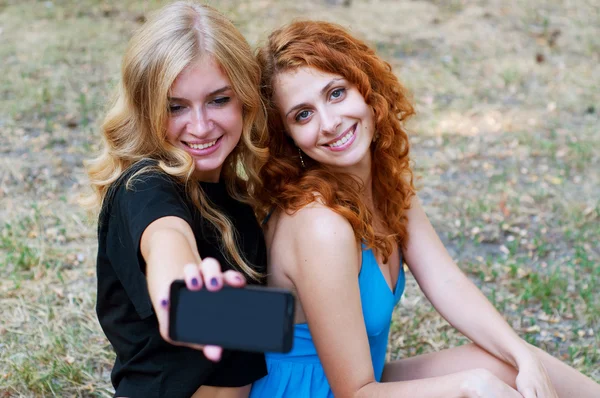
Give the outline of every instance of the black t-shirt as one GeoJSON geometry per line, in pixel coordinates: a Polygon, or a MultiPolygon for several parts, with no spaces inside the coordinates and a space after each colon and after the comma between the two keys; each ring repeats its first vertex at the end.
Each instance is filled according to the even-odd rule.
{"type": "MultiPolygon", "coordinates": [[[[264,355],[260,354],[225,350],[221,361],[217,363],[209,362],[200,351],[172,345],[164,341],[159,333],[158,322],[150,300],[145,273],[145,264],[139,248],[142,233],[150,223],[164,216],[178,216],[190,225],[195,235],[200,256],[217,258],[223,270],[233,268],[220,251],[220,235],[200,214],[187,197],[182,185],[166,174],[158,172],[146,172],[135,178],[128,189],[125,185],[131,175],[148,163],[139,161],[109,191],[99,218],[97,270],[98,284],[96,309],[100,324],[117,355],[111,377],[117,396],[188,398],[202,385],[237,387],[249,384],[267,374],[264,355]]],[[[201,187],[212,202],[229,217],[239,234],[239,247],[247,259],[260,272],[265,273],[266,253],[263,235],[250,207],[231,198],[222,183],[202,183],[201,187]]]]}

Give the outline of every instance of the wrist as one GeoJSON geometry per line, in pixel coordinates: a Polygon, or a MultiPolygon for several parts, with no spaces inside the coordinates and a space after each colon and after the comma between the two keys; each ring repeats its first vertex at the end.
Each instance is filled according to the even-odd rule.
{"type": "Polygon", "coordinates": [[[537,360],[537,358],[534,353],[526,342],[522,341],[521,340],[521,344],[516,349],[512,351],[509,359],[510,363],[517,369],[519,369],[537,360]]]}

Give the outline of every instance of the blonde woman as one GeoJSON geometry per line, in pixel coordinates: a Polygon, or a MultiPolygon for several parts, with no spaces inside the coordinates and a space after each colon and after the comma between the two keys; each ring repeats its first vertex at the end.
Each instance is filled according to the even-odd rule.
{"type": "Polygon", "coordinates": [[[222,350],[215,346],[200,347],[173,345],[168,336],[168,295],[170,284],[174,279],[185,279],[189,289],[219,290],[223,285],[244,286],[246,280],[259,283],[266,259],[262,233],[247,202],[246,179],[255,179],[251,169],[245,170],[245,179],[240,178],[240,165],[260,165],[264,157],[251,142],[260,141],[265,129],[265,117],[258,92],[259,68],[246,41],[231,23],[211,7],[179,1],[158,11],[132,37],[123,60],[121,85],[115,102],[103,124],[104,149],[100,156],[87,164],[89,176],[96,194],[93,200],[99,212],[97,272],[98,279],[97,312],[101,326],[117,354],[111,377],[117,396],[142,397],[243,396],[248,394],[249,384],[267,374],[263,355],[222,350]]]}

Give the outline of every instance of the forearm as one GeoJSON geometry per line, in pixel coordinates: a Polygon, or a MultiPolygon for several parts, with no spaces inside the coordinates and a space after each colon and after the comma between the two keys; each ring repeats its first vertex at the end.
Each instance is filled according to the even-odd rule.
{"type": "Polygon", "coordinates": [[[409,397],[430,398],[468,398],[469,396],[465,391],[465,384],[469,377],[469,372],[461,372],[438,377],[417,380],[381,383],[373,382],[362,387],[353,397],[359,398],[409,397]]]}
{"type": "Polygon", "coordinates": [[[157,307],[169,292],[163,292],[165,281],[170,281],[184,278],[184,266],[191,263],[198,264],[201,260],[191,246],[184,233],[176,229],[169,228],[165,228],[156,231],[151,234],[144,243],[145,248],[142,252],[146,265],[146,272],[149,291],[153,305],[157,307]]]}
{"type": "Polygon", "coordinates": [[[417,198],[408,212],[410,240],[405,251],[406,260],[421,288],[438,312],[453,326],[491,354],[516,367],[522,359],[532,355],[528,348],[481,292],[455,264],[431,225],[417,198]]]}
{"type": "Polygon", "coordinates": [[[516,333],[483,294],[464,274],[460,273],[442,287],[433,289],[434,293],[427,296],[438,311],[448,322],[478,345],[493,355],[517,368],[520,361],[533,355],[526,344],[516,333]]]}

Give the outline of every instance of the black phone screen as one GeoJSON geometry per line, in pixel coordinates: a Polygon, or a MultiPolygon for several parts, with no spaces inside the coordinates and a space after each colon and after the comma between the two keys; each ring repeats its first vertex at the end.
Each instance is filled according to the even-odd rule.
{"type": "Polygon", "coordinates": [[[169,331],[171,339],[183,342],[218,345],[224,348],[261,352],[287,352],[291,349],[293,340],[294,296],[287,290],[262,287],[233,288],[225,286],[218,292],[210,292],[205,289],[190,292],[183,281],[175,281],[171,286],[170,320],[169,331]]]}

